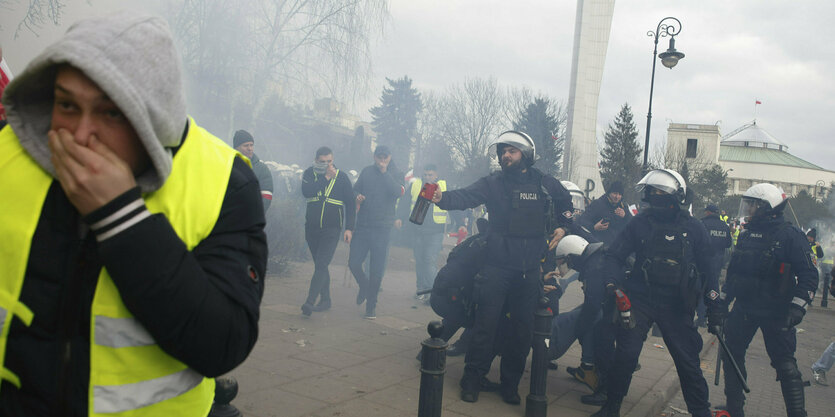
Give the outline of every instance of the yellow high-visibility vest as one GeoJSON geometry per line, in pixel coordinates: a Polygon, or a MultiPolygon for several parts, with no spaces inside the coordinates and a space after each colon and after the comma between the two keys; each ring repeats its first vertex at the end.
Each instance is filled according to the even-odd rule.
{"type": "Polygon", "coordinates": [[[739,232],[740,232],[739,227],[737,227],[732,235],[732,242],[733,246],[736,246],[738,238],[739,232]]]}
{"type": "MultiPolygon", "coordinates": [[[[344,203],[340,200],[330,198],[330,195],[333,189],[339,173],[338,168],[335,175],[329,182],[324,192],[319,191],[315,197],[307,198],[306,200],[307,204],[315,204],[321,201],[322,205],[320,215],[320,228],[323,227],[323,220],[326,204],[331,204],[336,206],[343,207],[344,203]]],[[[317,175],[314,171],[314,181],[317,181],[317,175]]],[[[340,226],[342,221],[342,217],[340,214],[340,226]]]]}
{"type": "MultiPolygon", "coordinates": [[[[439,208],[437,205],[433,204],[433,221],[437,224],[445,224],[447,219],[447,212],[439,208]]],[[[417,201],[417,199],[423,185],[422,181],[420,179],[416,179],[412,184],[410,189],[412,208],[417,201]]],[[[437,183],[440,190],[443,192],[447,191],[447,188],[445,180],[439,180],[437,183]]]]}
{"type": "MultiPolygon", "coordinates": [[[[89,404],[88,415],[134,417],[157,416],[207,416],[214,397],[214,379],[204,377],[161,349],[150,334],[125,306],[107,270],[103,268],[100,272],[91,309],[90,326],[90,374],[88,390],[89,404]]],[[[25,326],[31,325],[34,313],[19,301],[32,240],[49,187],[54,179],[38,165],[20,145],[17,137],[8,126],[0,132],[0,208],[0,283],[0,315],[3,319],[0,337],[0,377],[20,388],[22,381],[5,366],[5,355],[12,316],[18,317],[25,326]]],[[[183,145],[174,157],[171,174],[159,190],[143,195],[147,209],[152,213],[163,213],[190,251],[211,233],[219,216],[235,157],[241,155],[190,120],[188,135],[183,145]]],[[[53,381],[29,381],[24,383],[49,383],[53,381]]]]}

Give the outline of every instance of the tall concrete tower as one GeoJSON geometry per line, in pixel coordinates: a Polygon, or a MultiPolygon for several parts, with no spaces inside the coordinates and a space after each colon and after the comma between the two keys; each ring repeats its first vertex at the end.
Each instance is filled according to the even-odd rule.
{"type": "Polygon", "coordinates": [[[598,166],[598,151],[596,137],[596,122],[598,110],[598,101],[610,32],[615,0],[577,0],[577,6],[568,110],[567,133],[563,160],[564,171],[569,179],[585,191],[589,197],[597,197],[604,193],[598,166]]]}

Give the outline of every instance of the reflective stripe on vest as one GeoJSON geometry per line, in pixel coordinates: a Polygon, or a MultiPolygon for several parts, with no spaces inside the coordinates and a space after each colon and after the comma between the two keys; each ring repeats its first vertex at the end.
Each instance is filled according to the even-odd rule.
{"type": "MultiPolygon", "coordinates": [[[[90,384],[88,388],[89,415],[128,416],[132,417],[166,415],[189,416],[204,416],[208,414],[214,395],[214,379],[205,378],[162,350],[139,322],[134,318],[122,301],[119,292],[106,270],[101,269],[91,309],[90,326],[90,384]]],[[[172,173],[160,189],[143,196],[149,212],[164,214],[189,251],[209,235],[218,218],[236,153],[233,149],[190,121],[187,139],[173,159],[172,173]]],[[[31,311],[27,320],[18,300],[23,282],[32,239],[52,178],[37,165],[23,150],[13,132],[8,127],[0,133],[0,195],[5,196],[0,201],[0,245],[0,305],[20,317],[26,326],[31,320],[31,311]],[[15,204],[5,203],[8,197],[14,197],[15,204]]],[[[0,341],[0,358],[4,359],[5,349],[10,320],[4,320],[2,337],[0,341]]],[[[1,377],[14,383],[14,379],[4,371],[1,377]]]]}
{"type": "MultiPolygon", "coordinates": [[[[412,208],[413,209],[417,201],[417,199],[423,185],[422,180],[416,179],[412,184],[410,189],[412,208]]],[[[433,204],[433,221],[437,224],[445,224],[447,219],[447,211],[440,209],[437,205],[433,204]]],[[[443,192],[447,191],[447,188],[445,180],[439,180],[437,183],[439,189],[443,192]]]]}
{"type": "MultiPolygon", "coordinates": [[[[323,222],[325,207],[325,205],[329,203],[339,206],[344,206],[342,201],[330,198],[329,197],[333,189],[339,173],[339,169],[337,169],[335,175],[331,179],[326,187],[324,194],[324,196],[320,190],[316,197],[308,198],[306,199],[307,203],[315,203],[322,200],[322,205],[320,215],[320,228],[323,227],[323,222]]],[[[314,173],[314,180],[318,174],[314,173]]]]}

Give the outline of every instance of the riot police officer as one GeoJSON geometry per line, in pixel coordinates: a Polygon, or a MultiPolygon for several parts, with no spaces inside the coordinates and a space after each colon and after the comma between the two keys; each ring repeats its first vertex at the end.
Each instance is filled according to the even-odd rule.
{"type": "MultiPolygon", "coordinates": [[[[796,326],[803,319],[808,305],[814,297],[818,282],[817,272],[812,262],[812,252],[801,230],[784,220],[783,211],[787,204],[786,195],[772,184],[763,183],[751,187],[744,193],[740,204],[739,217],[747,219],[746,228],[740,235],[728,268],[726,284],[723,289],[725,303],[736,300],[725,325],[725,335],[728,348],[745,375],[745,352],[758,328],[762,333],[772,365],[780,382],[788,417],[806,417],[803,384],[794,355],[796,347],[796,326]]],[[[733,417],[742,417],[745,398],[738,380],[725,360],[725,392],[728,410],[733,417]]]]}
{"type": "Polygon", "coordinates": [[[494,356],[492,351],[497,327],[504,310],[510,315],[512,333],[508,335],[504,344],[501,362],[501,394],[504,401],[511,404],[520,404],[518,385],[524,371],[526,359],[531,346],[533,321],[536,304],[543,291],[541,280],[540,261],[549,247],[547,239],[550,235],[553,248],[572,223],[573,209],[570,195],[558,180],[533,168],[535,160],[535,148],[533,140],[524,132],[510,131],[501,134],[493,143],[501,166],[501,171],[482,178],[466,188],[445,192],[437,191],[433,200],[442,210],[461,210],[485,204],[489,214],[490,226],[487,236],[487,259],[474,281],[473,297],[476,306],[472,340],[466,354],[461,396],[463,401],[477,402],[481,377],[487,374],[494,356]]]}
{"type": "Polygon", "coordinates": [[[612,243],[607,252],[605,271],[608,289],[612,293],[621,286],[631,299],[634,328],[618,327],[616,331],[616,350],[607,381],[607,401],[593,417],[618,417],[622,400],[627,393],[646,335],[653,323],[657,323],[663,334],[664,341],[675,362],[684,398],[690,413],[697,417],[710,417],[707,385],[701,372],[699,354],[702,347],[702,339],[693,323],[693,315],[700,297],[704,296],[708,312],[708,325],[714,325],[721,321],[721,309],[717,308],[718,290],[717,279],[709,265],[709,239],[703,224],[680,207],[685,203],[686,185],[684,180],[677,172],[668,169],[652,170],[638,182],[638,189],[649,206],[638,214],[612,243]],[[635,254],[635,264],[628,278],[624,279],[622,268],[630,254],[635,254]]]}
{"type": "MultiPolygon", "coordinates": [[[[709,263],[713,273],[718,277],[724,262],[725,256],[725,250],[730,247],[732,242],[729,225],[720,218],[718,206],[710,203],[704,210],[705,215],[701,220],[707,230],[710,242],[711,252],[709,263]]],[[[697,312],[698,314],[697,325],[704,327],[706,320],[704,302],[699,304],[697,312]]]]}

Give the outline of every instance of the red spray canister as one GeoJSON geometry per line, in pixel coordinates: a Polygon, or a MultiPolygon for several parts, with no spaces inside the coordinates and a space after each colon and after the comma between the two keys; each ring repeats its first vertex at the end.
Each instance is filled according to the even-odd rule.
{"type": "Polygon", "coordinates": [[[439,185],[432,183],[424,183],[418,196],[410,216],[409,221],[418,225],[422,225],[426,215],[431,207],[432,203],[432,199],[439,185]]]}
{"type": "Polygon", "coordinates": [[[625,293],[620,289],[614,290],[616,305],[621,317],[621,324],[625,329],[630,329],[635,327],[635,323],[633,318],[631,315],[631,303],[625,293]]]}

